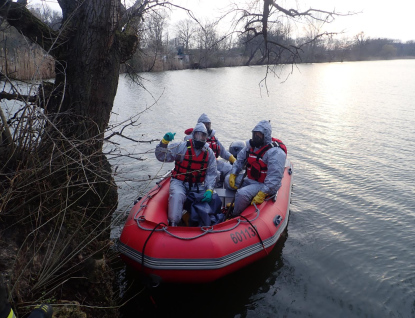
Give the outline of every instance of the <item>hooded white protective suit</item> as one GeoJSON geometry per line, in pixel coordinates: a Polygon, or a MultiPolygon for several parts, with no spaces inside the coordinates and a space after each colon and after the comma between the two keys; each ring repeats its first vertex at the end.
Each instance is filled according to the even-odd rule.
{"type": "MultiPolygon", "coordinates": [[[[280,147],[273,147],[266,152],[262,158],[267,166],[267,175],[263,183],[245,177],[243,184],[239,186],[243,175],[238,176],[235,183],[239,188],[236,193],[235,198],[235,204],[233,212],[234,216],[239,215],[251,202],[254,196],[256,196],[259,191],[261,191],[269,195],[274,195],[278,190],[280,188],[285,166],[286,156],[285,152],[280,147]]],[[[271,124],[266,120],[261,120],[251,132],[258,131],[264,135],[264,145],[268,144],[272,142],[272,131],[271,124]]],[[[247,145],[242,149],[237,158],[237,160],[233,165],[231,173],[237,175],[245,168],[247,158],[246,155],[242,155],[242,153],[246,154],[251,147],[247,141],[247,145]]],[[[254,148],[255,152],[260,148],[254,148]]],[[[228,184],[228,177],[226,181],[228,184]]]]}
{"type": "MultiPolygon", "coordinates": [[[[168,217],[172,226],[177,225],[180,221],[182,216],[183,206],[189,191],[189,183],[173,178],[171,178],[169,193],[168,217]]],[[[171,142],[167,145],[160,142],[160,144],[156,146],[155,155],[158,160],[162,162],[167,162],[182,161],[187,151],[187,141],[182,141],[180,142],[171,142]]],[[[204,183],[194,184],[192,186],[191,191],[196,191],[203,192],[209,189],[213,190],[216,178],[216,159],[214,153],[209,147],[209,145],[205,143],[202,149],[199,150],[195,149],[196,155],[198,155],[203,151],[208,151],[208,164],[204,183]]],[[[192,140],[194,135],[197,131],[207,133],[207,129],[203,123],[198,123],[195,127],[192,133],[192,140]]]]}

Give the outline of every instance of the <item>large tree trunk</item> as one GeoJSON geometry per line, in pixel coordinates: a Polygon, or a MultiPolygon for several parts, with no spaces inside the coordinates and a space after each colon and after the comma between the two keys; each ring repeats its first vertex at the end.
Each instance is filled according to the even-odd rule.
{"type": "MultiPolygon", "coordinates": [[[[4,263],[0,259],[0,268],[8,268],[12,294],[19,301],[27,302],[51,289],[62,290],[74,283],[68,276],[89,276],[82,269],[85,260],[108,244],[111,216],[117,205],[117,189],[112,176],[111,167],[103,153],[104,132],[108,125],[118,84],[120,64],[134,52],[138,41],[135,25],[134,14],[121,23],[121,13],[127,12],[121,7],[121,0],[58,0],[63,12],[62,28],[55,32],[29,13],[23,3],[0,0],[0,15],[32,41],[40,45],[55,58],[56,78],[53,84],[40,86],[39,93],[42,97],[38,105],[44,109],[45,119],[40,120],[43,126],[37,143],[31,144],[30,128],[22,132],[25,142],[17,142],[7,156],[0,158],[0,190],[4,194],[0,199],[0,209],[2,220],[0,231],[2,235],[9,235],[8,247],[12,253],[18,251],[16,259],[10,253],[10,262],[4,263]]],[[[135,5],[135,16],[140,19],[140,12],[135,5]]],[[[86,287],[82,292],[89,292],[86,287]]],[[[34,120],[40,118],[35,114],[34,120]]]]}
{"type": "MultiPolygon", "coordinates": [[[[87,183],[83,184],[91,190],[81,201],[83,205],[101,206],[103,208],[101,217],[104,218],[107,214],[106,208],[113,209],[117,200],[115,184],[111,179],[110,166],[102,152],[104,132],[108,125],[118,84],[119,71],[121,59],[121,53],[117,35],[120,10],[120,2],[111,0],[65,1],[61,0],[64,19],[63,23],[66,40],[56,57],[56,74],[55,87],[59,96],[65,95],[62,101],[60,98],[52,99],[49,109],[49,118],[54,119],[51,136],[55,136],[60,143],[58,148],[53,150],[55,155],[59,158],[63,147],[66,151],[70,149],[71,157],[81,159],[77,153],[85,160],[87,183]],[[61,136],[65,137],[64,141],[61,136]]],[[[52,145],[46,139],[49,148],[52,145]]]]}
{"type": "Polygon", "coordinates": [[[70,191],[63,194],[68,202],[78,209],[86,209],[92,222],[82,225],[87,228],[94,227],[104,235],[108,235],[109,231],[110,216],[117,204],[117,189],[112,177],[110,164],[102,153],[104,132],[108,125],[118,83],[121,53],[117,35],[120,9],[120,2],[113,0],[90,0],[86,1],[60,0],[64,17],[60,36],[56,45],[50,48],[56,59],[55,69],[56,75],[52,97],[45,106],[49,121],[46,126],[38,152],[46,155],[41,161],[51,160],[52,164],[43,171],[53,175],[50,185],[57,189],[63,182],[70,191]],[[102,226],[96,227],[95,220],[100,220],[102,226]]]}
{"type": "Polygon", "coordinates": [[[95,139],[94,151],[102,148],[103,134],[108,124],[117,88],[121,56],[118,41],[116,34],[118,24],[120,5],[119,1],[109,0],[89,0],[67,12],[64,11],[64,16],[70,16],[66,28],[77,30],[70,33],[64,45],[65,49],[57,56],[56,67],[56,86],[65,88],[65,95],[60,112],[69,112],[69,116],[75,116],[74,121],[64,128],[65,135],[84,140],[95,139]]]}

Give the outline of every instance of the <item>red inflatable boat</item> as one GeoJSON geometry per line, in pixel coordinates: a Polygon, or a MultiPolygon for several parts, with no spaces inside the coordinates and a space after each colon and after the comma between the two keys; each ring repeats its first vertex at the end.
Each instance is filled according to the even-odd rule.
{"type": "MultiPolygon", "coordinates": [[[[170,178],[166,178],[161,181],[144,197],[132,208],[124,227],[118,243],[118,248],[124,261],[138,271],[164,282],[200,283],[213,281],[239,269],[267,255],[272,250],[288,223],[290,198],[292,185],[292,164],[287,160],[281,187],[276,196],[257,206],[250,206],[239,216],[215,225],[207,227],[187,227],[183,226],[173,227],[168,227],[167,212],[170,178]]],[[[215,189],[224,204],[232,201],[234,192],[223,189],[215,189]]]]}

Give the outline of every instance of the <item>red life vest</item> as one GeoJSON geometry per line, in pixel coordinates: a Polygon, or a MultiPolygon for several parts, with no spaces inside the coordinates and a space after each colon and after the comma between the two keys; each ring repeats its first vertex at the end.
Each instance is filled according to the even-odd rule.
{"type": "Polygon", "coordinates": [[[206,142],[208,143],[210,148],[212,149],[214,153],[216,158],[218,158],[220,154],[220,146],[217,142],[217,140],[215,136],[211,136],[213,137],[209,137],[206,142]]]}
{"type": "Polygon", "coordinates": [[[182,161],[176,160],[174,169],[172,173],[172,177],[185,182],[194,183],[200,183],[204,181],[206,175],[206,171],[208,163],[208,151],[203,151],[197,156],[194,149],[193,144],[191,139],[187,141],[187,150],[182,161]]]}
{"type": "Polygon", "coordinates": [[[284,151],[287,156],[287,149],[284,143],[280,140],[276,138],[272,137],[272,141],[275,142],[277,142],[279,147],[284,151]]]}
{"type": "Polygon", "coordinates": [[[279,140],[275,138],[272,138],[272,143],[266,145],[259,149],[255,153],[254,148],[250,148],[247,154],[247,166],[246,166],[248,178],[263,183],[267,175],[267,165],[262,159],[264,155],[268,150],[272,148],[277,147],[281,148],[287,154],[286,146],[279,140]]]}
{"type": "MultiPolygon", "coordinates": [[[[219,145],[215,136],[211,136],[213,137],[209,137],[206,142],[208,143],[210,148],[212,149],[214,153],[216,158],[218,158],[220,154],[220,150],[221,150],[219,145]]],[[[185,132],[186,135],[190,135],[193,131],[193,128],[188,128],[190,129],[186,129],[185,132]]]]}

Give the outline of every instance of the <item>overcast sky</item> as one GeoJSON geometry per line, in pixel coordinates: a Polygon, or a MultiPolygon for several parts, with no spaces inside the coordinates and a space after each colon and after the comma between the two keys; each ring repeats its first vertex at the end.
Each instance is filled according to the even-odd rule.
{"type": "MultiPolygon", "coordinates": [[[[360,13],[354,16],[342,17],[338,17],[334,23],[330,24],[327,30],[336,32],[344,30],[346,36],[351,37],[362,31],[370,38],[377,38],[379,37],[400,40],[404,42],[410,40],[415,40],[415,0],[397,0],[385,2],[386,1],[372,0],[304,0],[299,1],[291,0],[277,1],[277,3],[286,8],[296,8],[295,3],[297,2],[302,6],[301,9],[307,9],[311,7],[328,11],[332,11],[334,9],[338,12],[346,13],[351,11],[360,13]]],[[[172,2],[192,10],[198,17],[212,19],[219,16],[228,3],[235,1],[241,5],[246,2],[252,2],[252,0],[169,0],[172,2]]],[[[29,0],[28,2],[33,4],[42,2],[46,3],[56,9],[60,9],[55,0],[29,0]]],[[[179,19],[186,18],[185,13],[173,13],[173,22],[179,19]]]]}

